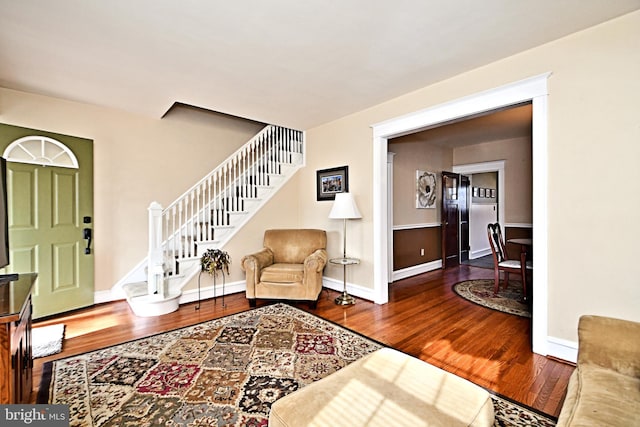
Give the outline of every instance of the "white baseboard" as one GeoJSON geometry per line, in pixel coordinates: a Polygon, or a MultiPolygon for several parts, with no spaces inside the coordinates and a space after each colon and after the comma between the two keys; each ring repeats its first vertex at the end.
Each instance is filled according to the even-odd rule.
{"type": "Polygon", "coordinates": [[[97,304],[121,300],[125,299],[123,292],[121,296],[117,295],[111,290],[106,290],[104,291],[96,291],[94,294],[94,304],[97,304]]]}
{"type": "MultiPolygon", "coordinates": [[[[374,290],[369,288],[365,288],[359,285],[347,283],[347,291],[350,295],[371,301],[375,300],[374,290]]],[[[340,292],[343,292],[344,284],[343,280],[336,279],[327,277],[323,277],[323,287],[340,292]]]]}
{"type": "MultiPolygon", "coordinates": [[[[225,295],[242,292],[246,291],[246,281],[238,281],[224,284],[224,293],[225,295]]],[[[183,290],[179,303],[181,304],[198,301],[198,289],[183,290]]],[[[214,298],[214,286],[200,287],[200,299],[202,300],[214,298]]],[[[223,287],[221,283],[217,283],[215,291],[215,296],[218,297],[222,296],[223,287]]]]}
{"type": "Polygon", "coordinates": [[[392,278],[394,282],[402,279],[435,270],[442,268],[442,260],[437,260],[431,262],[409,267],[399,270],[395,270],[392,275],[392,278]]]}
{"type": "Polygon", "coordinates": [[[562,339],[554,337],[548,336],[547,339],[547,351],[548,355],[556,358],[570,362],[575,363],[577,362],[578,344],[577,342],[562,339]]]}
{"type": "MultiPolygon", "coordinates": [[[[111,290],[104,291],[98,291],[94,293],[94,304],[110,302],[124,299],[126,298],[111,290]]],[[[246,290],[246,281],[236,281],[238,282],[225,283],[224,290],[225,295],[234,293],[243,292],[246,290]]],[[[198,288],[190,289],[182,292],[179,302],[181,304],[197,301],[198,297],[198,288]]],[[[200,299],[202,300],[214,297],[214,289],[213,285],[200,288],[200,299]]],[[[216,296],[218,297],[222,295],[222,283],[216,285],[216,296]]]]}
{"type": "Polygon", "coordinates": [[[490,247],[485,249],[475,250],[470,252],[470,259],[475,259],[486,256],[492,254],[491,249],[490,247]]]}

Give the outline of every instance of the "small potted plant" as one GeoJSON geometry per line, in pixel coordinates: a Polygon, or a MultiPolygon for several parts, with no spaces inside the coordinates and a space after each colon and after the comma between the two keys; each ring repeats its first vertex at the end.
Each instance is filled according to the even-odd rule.
{"type": "Polygon", "coordinates": [[[229,266],[231,263],[231,257],[227,252],[219,249],[208,249],[201,257],[200,264],[201,262],[201,270],[208,273],[213,276],[217,276],[217,271],[221,271],[224,278],[224,273],[229,274],[229,266]]]}
{"type": "MultiPolygon", "coordinates": [[[[224,298],[225,272],[229,276],[229,266],[231,263],[231,257],[227,252],[219,249],[207,249],[202,255],[200,259],[201,271],[200,273],[206,272],[214,278],[214,285],[213,289],[214,295],[214,300],[216,297],[216,279],[218,271],[222,272],[223,285],[222,298],[222,306],[225,307],[224,298]]],[[[198,303],[196,307],[197,311],[200,307],[200,275],[198,277],[198,303]]]]}

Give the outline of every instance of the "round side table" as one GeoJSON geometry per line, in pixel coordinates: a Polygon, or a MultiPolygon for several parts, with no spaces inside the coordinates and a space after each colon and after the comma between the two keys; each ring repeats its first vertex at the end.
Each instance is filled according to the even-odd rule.
{"type": "Polygon", "coordinates": [[[347,293],[346,280],[346,270],[347,266],[352,265],[359,264],[360,260],[355,258],[345,257],[337,258],[329,259],[330,263],[343,266],[343,293],[334,300],[337,305],[350,305],[355,304],[356,301],[354,297],[353,297],[347,293]]]}

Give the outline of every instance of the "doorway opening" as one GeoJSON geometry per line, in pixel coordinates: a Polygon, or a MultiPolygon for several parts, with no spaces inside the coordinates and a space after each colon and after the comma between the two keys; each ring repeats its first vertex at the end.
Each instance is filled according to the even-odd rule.
{"type": "Polygon", "coordinates": [[[388,184],[387,163],[388,139],[408,134],[444,123],[527,102],[532,102],[532,142],[533,178],[536,183],[533,189],[533,238],[536,249],[534,253],[534,262],[536,266],[533,287],[536,297],[533,302],[532,342],[534,352],[543,355],[547,354],[547,336],[548,332],[547,309],[548,302],[547,281],[548,264],[547,235],[547,144],[547,104],[548,100],[547,81],[550,73],[541,75],[473,95],[467,97],[373,125],[374,162],[373,171],[374,204],[373,208],[374,224],[374,299],[376,303],[383,304],[388,302],[388,227],[388,184]]]}

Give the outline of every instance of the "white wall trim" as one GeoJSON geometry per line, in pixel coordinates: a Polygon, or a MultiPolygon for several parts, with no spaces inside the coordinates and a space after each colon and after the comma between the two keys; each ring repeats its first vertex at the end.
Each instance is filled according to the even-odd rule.
{"type": "MultiPolygon", "coordinates": [[[[393,231],[394,217],[393,212],[394,186],[394,160],[396,153],[388,152],[387,155],[387,166],[388,188],[389,190],[387,194],[387,217],[388,225],[387,227],[388,233],[387,237],[388,253],[393,253],[394,249],[394,240],[393,231]]],[[[387,271],[389,274],[388,281],[393,282],[394,258],[391,256],[387,258],[388,262],[387,271]]]]}
{"type": "Polygon", "coordinates": [[[504,229],[505,209],[505,167],[506,161],[504,160],[470,164],[454,165],[452,169],[454,173],[464,174],[464,175],[477,173],[492,172],[497,172],[498,176],[498,216],[498,221],[504,229]]]}
{"type": "MultiPolygon", "coordinates": [[[[347,291],[350,295],[371,301],[375,301],[375,295],[372,289],[363,287],[349,282],[346,283],[347,291]]],[[[344,286],[344,282],[340,279],[336,279],[329,277],[323,277],[323,287],[337,291],[342,293],[344,286]]]]}
{"type": "Polygon", "coordinates": [[[393,226],[393,230],[395,231],[400,230],[408,230],[412,229],[429,228],[439,227],[442,225],[438,223],[420,223],[418,224],[413,224],[399,225],[393,226]]]}
{"type": "Polygon", "coordinates": [[[408,134],[449,121],[525,102],[532,102],[533,200],[533,221],[535,225],[533,238],[536,249],[534,253],[534,264],[536,268],[533,286],[536,297],[533,302],[532,338],[534,352],[543,355],[548,355],[548,293],[547,284],[548,280],[547,197],[548,140],[547,136],[548,124],[548,80],[550,72],[539,75],[455,100],[372,125],[373,131],[373,172],[372,186],[375,190],[373,194],[373,291],[376,303],[381,304],[388,302],[388,248],[387,163],[388,139],[408,134]]]}
{"type": "Polygon", "coordinates": [[[475,259],[483,257],[492,254],[490,247],[489,249],[484,249],[475,251],[471,251],[469,258],[471,259],[475,259]]]}
{"type": "Polygon", "coordinates": [[[115,293],[110,290],[104,290],[102,291],[98,291],[94,292],[94,304],[98,304],[115,301],[125,299],[124,294],[120,295],[115,293]]]}
{"type": "MultiPolygon", "coordinates": [[[[359,285],[347,282],[347,290],[349,294],[370,301],[374,301],[375,297],[374,293],[370,288],[366,288],[359,285]]],[[[100,291],[94,293],[94,304],[116,301],[125,299],[125,298],[110,290],[100,291]]],[[[225,284],[225,295],[229,295],[246,291],[246,281],[242,280],[225,284]]],[[[323,287],[337,291],[342,293],[344,285],[343,280],[323,276],[323,287]]],[[[179,304],[183,304],[197,301],[198,297],[198,288],[184,290],[179,300],[179,304]]],[[[200,288],[200,298],[202,301],[214,298],[213,285],[200,288]]],[[[218,283],[216,287],[216,296],[219,300],[222,295],[222,284],[218,283]]]]}
{"type": "Polygon", "coordinates": [[[566,340],[554,337],[548,337],[548,342],[549,354],[551,354],[555,357],[569,362],[576,363],[577,361],[578,347],[578,343],[573,341],[566,340]]]}
{"type": "MultiPolygon", "coordinates": [[[[225,283],[224,290],[224,294],[227,295],[235,293],[246,292],[246,281],[242,280],[228,283],[225,283]]],[[[179,300],[179,304],[183,304],[198,301],[198,288],[185,290],[183,291],[179,300]]],[[[212,299],[214,296],[214,285],[205,286],[200,288],[200,300],[212,299]]],[[[222,283],[216,283],[216,298],[219,300],[222,295],[222,283]]]]}
{"type": "Polygon", "coordinates": [[[514,228],[526,228],[530,229],[533,228],[533,224],[527,223],[505,223],[504,225],[505,227],[514,228]]]}
{"type": "Polygon", "coordinates": [[[393,280],[394,282],[402,279],[442,268],[442,260],[440,259],[434,261],[413,266],[398,270],[393,271],[393,280]]]}

